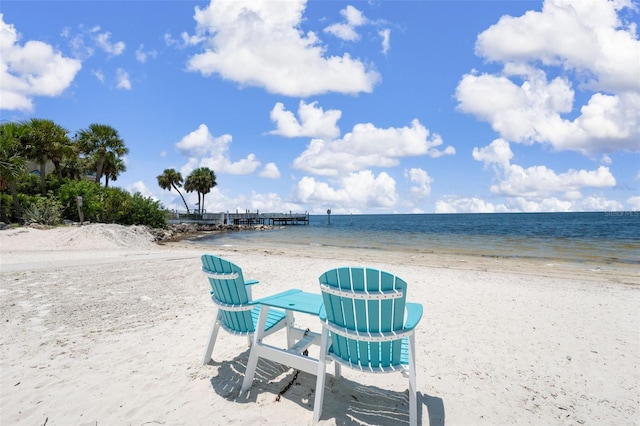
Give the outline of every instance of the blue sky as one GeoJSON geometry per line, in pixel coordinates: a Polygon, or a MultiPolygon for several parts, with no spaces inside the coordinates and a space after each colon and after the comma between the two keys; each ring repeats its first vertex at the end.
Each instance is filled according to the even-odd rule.
{"type": "MultiPolygon", "coordinates": [[[[196,167],[207,166],[216,172],[218,185],[204,200],[208,212],[243,210],[351,213],[391,213],[640,210],[640,43],[637,33],[640,4],[625,0],[481,1],[127,1],[4,1],[0,10],[0,119],[14,121],[46,117],[67,128],[71,136],[95,122],[116,127],[128,148],[127,171],[111,184],[161,200],[166,208],[185,210],[178,194],[158,188],[156,176],[173,167],[185,177],[196,167]]],[[[197,202],[196,193],[186,195],[191,207],[197,202]]]]}

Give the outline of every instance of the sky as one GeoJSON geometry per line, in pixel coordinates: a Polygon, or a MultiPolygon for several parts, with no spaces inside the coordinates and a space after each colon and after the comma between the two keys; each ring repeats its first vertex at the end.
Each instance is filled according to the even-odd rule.
{"type": "MultiPolygon", "coordinates": [[[[129,149],[125,172],[109,184],[159,200],[166,209],[186,210],[178,193],[159,188],[156,176],[173,167],[185,178],[197,167],[210,167],[217,175],[217,186],[204,198],[206,212],[236,211],[333,213],[339,214],[594,211],[640,210],[640,2],[628,0],[462,1],[306,1],[302,0],[204,1],[33,1],[3,0],[0,9],[0,121],[49,119],[75,133],[95,122],[115,127],[129,149]]],[[[191,209],[198,202],[196,193],[184,194],[191,209]]]]}

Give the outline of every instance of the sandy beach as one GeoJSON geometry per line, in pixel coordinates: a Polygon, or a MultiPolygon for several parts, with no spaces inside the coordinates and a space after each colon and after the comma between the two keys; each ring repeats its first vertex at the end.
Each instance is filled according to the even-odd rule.
{"type": "MultiPolygon", "coordinates": [[[[200,268],[200,255],[210,251],[242,266],[245,276],[261,281],[253,290],[255,299],[292,288],[319,293],[318,276],[332,267],[354,265],[377,267],[398,275],[409,283],[408,301],[422,303],[425,313],[416,333],[418,409],[421,425],[640,425],[640,268],[636,265],[575,265],[505,259],[338,250],[314,246],[307,249],[232,247],[213,250],[185,241],[157,245],[145,228],[100,224],[50,229],[19,228],[0,231],[1,425],[219,425],[236,424],[311,425],[316,377],[302,372],[277,402],[276,397],[294,377],[295,370],[273,362],[259,361],[255,381],[248,394],[239,395],[249,351],[246,339],[220,332],[210,365],[200,365],[213,316],[208,283],[200,268]]],[[[365,424],[408,424],[408,380],[400,374],[366,375],[345,369],[340,380],[328,378],[321,425],[365,424]]],[[[300,314],[296,319],[301,326],[320,331],[318,319],[300,314]]],[[[284,334],[270,337],[285,344],[284,334]]]]}

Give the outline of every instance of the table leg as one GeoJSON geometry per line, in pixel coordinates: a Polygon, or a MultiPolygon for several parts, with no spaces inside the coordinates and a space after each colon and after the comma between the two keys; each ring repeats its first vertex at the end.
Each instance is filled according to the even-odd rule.
{"type": "Polygon", "coordinates": [[[250,354],[241,389],[241,393],[246,392],[251,387],[258,361],[258,348],[264,336],[266,323],[268,315],[269,307],[265,306],[260,306],[260,313],[257,326],[254,335],[254,341],[251,347],[250,354]]]}
{"type": "Polygon", "coordinates": [[[286,313],[286,332],[287,344],[287,348],[290,349],[295,345],[295,337],[292,335],[291,330],[294,326],[295,318],[294,320],[293,312],[287,310],[286,313]]]}

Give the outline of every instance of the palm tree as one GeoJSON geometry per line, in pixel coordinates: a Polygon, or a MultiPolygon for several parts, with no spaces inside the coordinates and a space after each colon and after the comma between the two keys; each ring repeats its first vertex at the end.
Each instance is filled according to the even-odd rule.
{"type": "Polygon", "coordinates": [[[204,202],[205,194],[209,193],[211,189],[217,185],[215,172],[206,167],[201,167],[194,170],[187,178],[185,185],[185,189],[187,192],[191,192],[195,190],[198,194],[199,206],[199,212],[200,214],[204,213],[204,202]]]}
{"type": "Polygon", "coordinates": [[[43,196],[46,194],[46,165],[49,160],[55,159],[57,163],[57,170],[59,170],[59,166],[62,155],[67,151],[64,147],[70,145],[70,141],[68,135],[68,130],[61,126],[56,124],[52,120],[32,118],[26,125],[27,132],[26,136],[27,152],[27,158],[35,161],[40,167],[41,192],[43,196]]]}
{"type": "Polygon", "coordinates": [[[157,177],[158,183],[161,188],[165,190],[171,190],[171,188],[175,189],[180,195],[187,210],[187,214],[189,214],[189,208],[182,194],[178,188],[182,186],[183,180],[181,173],[176,171],[176,170],[172,168],[170,169],[165,169],[163,173],[157,177]]]}
{"type": "MultiPolygon", "coordinates": [[[[27,129],[23,123],[6,122],[0,124],[0,183],[5,184],[9,187],[13,200],[15,217],[21,219],[21,211],[17,188],[17,181],[20,176],[27,171],[25,166],[24,149],[21,139],[26,135],[27,129]]],[[[3,210],[2,217],[6,216],[3,210]]]]}
{"type": "Polygon", "coordinates": [[[103,175],[107,153],[111,153],[117,158],[126,155],[129,151],[120,137],[117,130],[110,126],[101,124],[93,123],[86,129],[81,130],[76,134],[76,139],[81,151],[89,156],[97,155],[95,183],[99,183],[103,175]]]}
{"type": "Polygon", "coordinates": [[[103,174],[105,178],[105,187],[108,187],[109,180],[116,181],[119,174],[126,171],[126,166],[122,158],[118,157],[112,152],[108,152],[105,158],[103,169],[103,174]]]}
{"type": "Polygon", "coordinates": [[[196,178],[193,174],[193,173],[189,175],[185,181],[184,185],[184,189],[189,193],[195,191],[197,192],[198,198],[198,213],[200,208],[201,204],[200,200],[201,196],[199,191],[197,191],[196,178]]]}
{"type": "Polygon", "coordinates": [[[64,157],[63,158],[60,164],[60,174],[61,178],[68,178],[74,180],[79,180],[83,178],[91,168],[90,167],[92,163],[92,159],[80,156],[79,148],[77,144],[71,144],[72,154],[64,157]]]}
{"type": "Polygon", "coordinates": [[[51,147],[50,158],[54,166],[57,177],[61,180],[63,176],[61,163],[68,161],[78,156],[75,145],[66,133],[64,137],[54,140],[51,147]]]}

